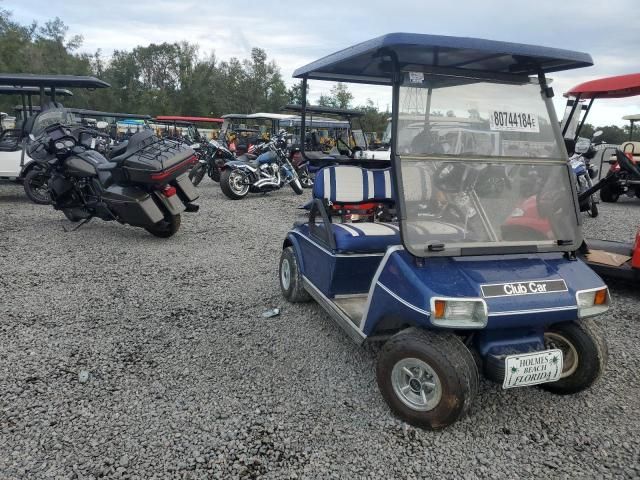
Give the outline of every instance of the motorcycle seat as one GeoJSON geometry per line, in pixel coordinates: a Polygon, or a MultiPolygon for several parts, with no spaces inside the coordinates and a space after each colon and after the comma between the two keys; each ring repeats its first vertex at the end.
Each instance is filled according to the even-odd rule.
{"type": "Polygon", "coordinates": [[[116,157],[123,154],[126,150],[128,145],[128,140],[125,140],[111,149],[110,156],[112,157],[116,157]]]}
{"type": "Polygon", "coordinates": [[[133,135],[129,140],[123,152],[118,155],[114,155],[109,161],[116,163],[120,163],[127,158],[151,143],[153,143],[153,138],[155,137],[152,131],[148,130],[144,130],[133,135]]]}

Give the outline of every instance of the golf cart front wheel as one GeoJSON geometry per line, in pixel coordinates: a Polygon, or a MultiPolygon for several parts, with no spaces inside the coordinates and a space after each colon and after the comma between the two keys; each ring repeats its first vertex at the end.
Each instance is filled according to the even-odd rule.
{"type": "Polygon", "coordinates": [[[310,294],[304,289],[302,275],[299,268],[298,263],[293,247],[289,246],[283,250],[280,261],[279,270],[279,278],[281,290],[283,295],[289,302],[296,303],[310,301],[310,294]]]}
{"type": "Polygon", "coordinates": [[[466,414],[478,390],[478,371],[472,353],[455,334],[408,328],[393,336],[384,346],[378,360],[376,373],[378,385],[382,395],[393,412],[401,419],[414,426],[435,430],[441,429],[453,423],[466,414]]]}
{"type": "Polygon", "coordinates": [[[550,327],[544,334],[545,348],[557,348],[563,351],[563,369],[560,379],[554,382],[541,384],[540,387],[553,393],[560,394],[572,394],[585,390],[595,383],[601,376],[606,366],[608,354],[608,348],[605,337],[595,322],[591,320],[584,320],[557,324],[550,327]]]}

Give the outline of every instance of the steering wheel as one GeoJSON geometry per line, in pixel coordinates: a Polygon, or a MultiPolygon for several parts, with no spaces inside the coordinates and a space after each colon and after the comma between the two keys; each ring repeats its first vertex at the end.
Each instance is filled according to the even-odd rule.
{"type": "Polygon", "coordinates": [[[449,163],[444,163],[436,170],[434,182],[438,189],[450,193],[462,191],[465,180],[468,167],[461,163],[455,162],[447,162],[449,163]]]}
{"type": "Polygon", "coordinates": [[[336,139],[336,144],[340,144],[340,143],[344,145],[348,153],[347,155],[350,157],[354,156],[353,155],[353,151],[347,143],[340,137],[336,139]]]}

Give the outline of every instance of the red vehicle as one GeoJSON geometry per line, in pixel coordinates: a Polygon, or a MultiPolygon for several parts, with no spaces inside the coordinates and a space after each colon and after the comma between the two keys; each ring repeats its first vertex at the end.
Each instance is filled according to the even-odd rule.
{"type": "MultiPolygon", "coordinates": [[[[574,145],[578,138],[596,98],[625,98],[640,95],[640,73],[630,74],[603,78],[585,82],[574,87],[564,94],[568,99],[562,126],[562,133],[567,142],[568,150],[574,145]]],[[[616,183],[607,184],[600,192],[600,197],[603,202],[616,202],[622,194],[640,198],[640,177],[633,175],[628,175],[623,172],[616,183]]],[[[620,172],[620,168],[613,156],[609,161],[610,165],[609,171],[620,172]]],[[[626,155],[635,163],[632,153],[626,155]]]]}

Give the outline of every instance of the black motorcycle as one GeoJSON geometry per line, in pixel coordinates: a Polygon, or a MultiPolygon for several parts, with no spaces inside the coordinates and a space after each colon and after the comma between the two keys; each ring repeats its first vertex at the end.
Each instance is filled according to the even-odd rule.
{"type": "Polygon", "coordinates": [[[194,185],[198,186],[206,174],[215,182],[220,182],[221,173],[226,162],[236,160],[235,156],[231,151],[216,140],[211,140],[200,145],[197,151],[198,161],[189,173],[189,177],[194,185]]]}
{"type": "Polygon", "coordinates": [[[297,173],[290,161],[285,151],[287,145],[285,137],[286,132],[282,131],[268,142],[258,145],[254,149],[254,154],[245,154],[232,161],[226,162],[221,174],[220,185],[223,192],[228,198],[235,200],[242,199],[249,193],[263,193],[279,189],[288,184],[300,196],[303,192],[303,188],[297,173]]]}
{"type": "Polygon", "coordinates": [[[192,149],[174,141],[160,139],[147,130],[133,135],[130,140],[111,150],[109,158],[95,149],[97,140],[103,133],[84,127],[55,124],[45,129],[37,138],[33,138],[28,148],[30,157],[37,161],[47,177],[47,188],[53,207],[62,211],[71,222],[81,222],[74,230],[85,224],[95,217],[108,221],[114,220],[121,223],[144,228],[153,235],[164,238],[170,237],[179,230],[182,211],[197,212],[198,206],[192,203],[199,195],[186,174],[196,159],[192,149]]]}

